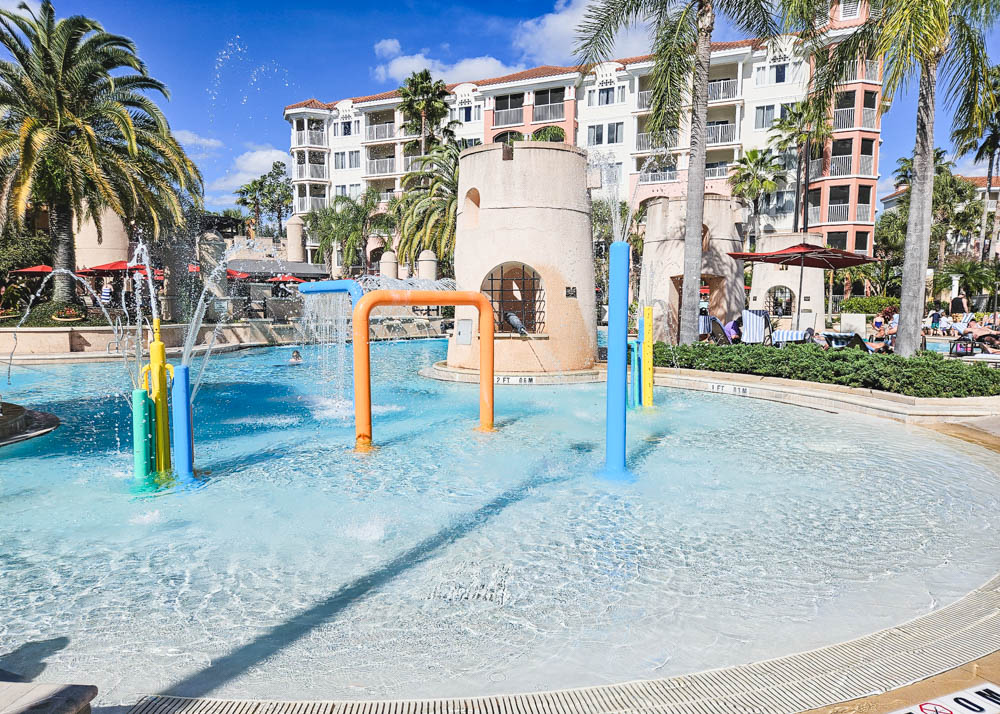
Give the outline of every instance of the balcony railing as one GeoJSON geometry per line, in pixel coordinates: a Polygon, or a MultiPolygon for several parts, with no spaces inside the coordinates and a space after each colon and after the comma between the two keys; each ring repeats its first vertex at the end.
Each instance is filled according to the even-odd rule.
{"type": "Polygon", "coordinates": [[[494,112],[494,127],[518,125],[523,123],[523,107],[514,109],[498,110],[494,112]]]}
{"type": "Polygon", "coordinates": [[[725,80],[708,81],[708,101],[718,101],[736,98],[739,93],[739,83],[737,79],[727,79],[725,80]]]}
{"type": "Polygon", "coordinates": [[[988,212],[992,212],[996,210],[997,208],[998,201],[994,200],[992,200],[987,202],[987,210],[988,212]]]}
{"type": "Polygon", "coordinates": [[[326,146],[326,139],[324,131],[295,131],[295,146],[326,146]]]}
{"type": "Polygon", "coordinates": [[[427,158],[424,156],[403,156],[403,172],[418,171],[422,171],[425,167],[417,161],[419,159],[427,158]]]}
{"type": "Polygon", "coordinates": [[[295,179],[328,179],[327,168],[325,164],[304,163],[302,164],[295,164],[295,179]]]}
{"type": "Polygon", "coordinates": [[[729,171],[729,164],[721,166],[707,167],[705,173],[706,179],[723,178],[727,176],[729,171]]]}
{"type": "Polygon", "coordinates": [[[395,173],[395,158],[384,158],[382,159],[369,159],[367,162],[367,175],[385,175],[395,173]]]}
{"type": "Polygon", "coordinates": [[[809,224],[816,224],[820,222],[821,208],[820,206],[809,206],[808,211],[809,224]]]}
{"type": "Polygon", "coordinates": [[[656,183],[676,181],[677,179],[677,173],[676,169],[666,169],[658,171],[640,173],[639,179],[639,183],[656,183]]]}
{"type": "Polygon", "coordinates": [[[707,127],[707,144],[721,144],[732,143],[736,141],[736,123],[727,123],[723,124],[711,125],[707,127]]]}
{"type": "Polygon", "coordinates": [[[878,82],[878,62],[873,60],[866,60],[864,66],[864,77],[865,81],[878,82]]]}
{"type": "Polygon", "coordinates": [[[564,104],[559,103],[557,104],[535,105],[533,112],[533,121],[562,121],[565,117],[564,104]]]}
{"type": "Polygon", "coordinates": [[[839,108],[834,110],[833,125],[833,130],[849,129],[854,127],[855,121],[855,112],[854,108],[839,108]]]}
{"type": "Polygon", "coordinates": [[[861,73],[860,78],[865,81],[874,82],[878,82],[878,62],[873,60],[866,60],[863,64],[856,60],[847,64],[840,81],[845,83],[850,82],[854,82],[859,80],[859,68],[861,73]]]}
{"type": "Polygon", "coordinates": [[[831,157],[829,176],[842,176],[851,174],[852,162],[852,155],[835,155],[831,157]]]}
{"type": "Polygon", "coordinates": [[[378,198],[380,203],[386,203],[390,201],[398,195],[396,191],[390,190],[388,191],[383,191],[378,194],[378,198]]]}
{"type": "Polygon", "coordinates": [[[860,155],[859,170],[859,174],[865,176],[875,176],[874,161],[874,155],[865,155],[860,155]]]}
{"type": "Polygon", "coordinates": [[[396,134],[396,129],[394,123],[388,122],[386,123],[374,124],[366,126],[366,140],[370,141],[390,139],[395,138],[396,134]]]}
{"type": "Polygon", "coordinates": [[[809,161],[809,178],[810,180],[818,178],[823,174],[823,159],[813,159],[809,161]]]}
{"type": "Polygon", "coordinates": [[[677,130],[671,130],[664,133],[662,141],[655,141],[653,135],[649,133],[643,133],[637,134],[636,143],[636,151],[640,152],[653,151],[659,149],[672,148],[677,146],[677,130]]]}
{"type": "Polygon", "coordinates": [[[863,222],[871,222],[871,203],[858,203],[856,209],[856,220],[863,222]]]}
{"type": "Polygon", "coordinates": [[[323,197],[296,197],[296,212],[301,213],[307,213],[311,211],[320,210],[327,207],[327,198],[323,197]]]}
{"type": "Polygon", "coordinates": [[[827,222],[845,222],[849,220],[849,203],[841,203],[839,204],[829,204],[828,208],[827,217],[827,222]]]}
{"type": "Polygon", "coordinates": [[[637,99],[637,105],[638,109],[642,110],[649,109],[651,105],[651,98],[652,92],[648,90],[644,91],[639,91],[637,99]]]}
{"type": "Polygon", "coordinates": [[[877,128],[877,113],[876,109],[866,107],[862,109],[862,127],[872,129],[877,128]]]}

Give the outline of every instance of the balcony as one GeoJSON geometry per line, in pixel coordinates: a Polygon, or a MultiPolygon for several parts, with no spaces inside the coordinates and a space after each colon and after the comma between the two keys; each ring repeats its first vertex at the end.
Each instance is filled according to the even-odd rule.
{"type": "Polygon", "coordinates": [[[821,210],[821,206],[809,206],[808,211],[808,215],[809,223],[812,225],[818,224],[820,222],[821,210]]]}
{"type": "Polygon", "coordinates": [[[646,110],[651,107],[652,95],[652,91],[646,90],[648,91],[639,91],[637,98],[637,108],[640,110],[646,110]]]}
{"type": "Polygon", "coordinates": [[[875,176],[874,155],[864,155],[863,153],[860,157],[859,174],[865,176],[875,176]]]}
{"type": "Polygon", "coordinates": [[[560,103],[557,104],[535,105],[533,113],[533,121],[539,122],[544,121],[562,121],[565,117],[565,113],[564,104],[560,103]]]}
{"type": "Polygon", "coordinates": [[[738,97],[739,93],[739,83],[737,79],[725,79],[727,80],[708,81],[708,102],[727,100],[738,97]]]}
{"type": "Polygon", "coordinates": [[[323,164],[304,163],[302,164],[295,164],[294,175],[295,179],[328,179],[327,165],[323,164]]]}
{"type": "Polygon", "coordinates": [[[652,134],[648,133],[643,133],[637,134],[636,143],[636,152],[643,152],[653,151],[661,149],[672,148],[677,146],[677,129],[665,132],[664,141],[660,142],[655,141],[652,134]]]}
{"type": "Polygon", "coordinates": [[[395,124],[388,122],[386,123],[374,124],[366,126],[366,140],[370,141],[387,140],[395,138],[396,134],[395,124]]]}
{"type": "Polygon", "coordinates": [[[403,156],[403,172],[422,171],[427,167],[421,165],[421,163],[417,160],[426,158],[427,157],[422,155],[420,156],[403,156]]]}
{"type": "Polygon", "coordinates": [[[656,183],[669,182],[677,180],[677,173],[676,169],[667,169],[658,171],[639,173],[639,184],[656,183]]]}
{"type": "Polygon", "coordinates": [[[399,195],[396,191],[389,190],[387,191],[379,192],[378,199],[380,203],[387,203],[399,195]]]}
{"type": "Polygon", "coordinates": [[[728,164],[723,166],[706,167],[706,171],[705,173],[706,179],[711,179],[724,178],[728,175],[729,169],[728,164]]]}
{"type": "Polygon", "coordinates": [[[736,139],[736,123],[727,123],[723,124],[711,125],[707,127],[707,145],[735,143],[736,139]]]}
{"type": "Polygon", "coordinates": [[[810,180],[816,179],[822,176],[823,170],[823,159],[814,159],[809,161],[808,168],[808,176],[810,180]]]}
{"type": "Polygon", "coordinates": [[[874,129],[877,128],[877,113],[876,109],[866,107],[862,109],[862,128],[874,129]]]}
{"type": "Polygon", "coordinates": [[[389,175],[395,173],[395,158],[370,159],[366,161],[366,175],[372,176],[385,175],[389,175]]]}
{"type": "Polygon", "coordinates": [[[295,146],[326,146],[326,136],[324,131],[295,131],[295,146]]]}
{"type": "Polygon", "coordinates": [[[870,82],[878,82],[878,61],[867,60],[862,63],[856,60],[848,64],[840,80],[843,83],[855,82],[860,80],[870,82]]]}
{"type": "Polygon", "coordinates": [[[835,155],[831,157],[829,176],[843,176],[851,174],[852,164],[852,155],[848,154],[846,155],[835,155]]]}
{"type": "Polygon", "coordinates": [[[841,203],[839,204],[829,204],[827,215],[827,222],[845,222],[849,220],[849,203],[841,203]]]}
{"type": "Polygon", "coordinates": [[[296,213],[307,213],[314,211],[325,209],[327,206],[327,198],[323,197],[296,197],[296,213]]]}
{"type": "Polygon", "coordinates": [[[864,64],[864,80],[872,82],[878,82],[878,61],[868,60],[864,64]]]}
{"type": "Polygon", "coordinates": [[[496,110],[494,113],[494,127],[511,126],[518,125],[523,123],[523,107],[514,109],[496,110]]]}
{"type": "Polygon", "coordinates": [[[833,130],[839,130],[854,128],[855,122],[855,108],[839,108],[834,110],[833,115],[833,130]]]}
{"type": "Polygon", "coordinates": [[[862,222],[871,222],[871,209],[872,207],[870,203],[858,203],[856,209],[856,220],[862,222]]]}

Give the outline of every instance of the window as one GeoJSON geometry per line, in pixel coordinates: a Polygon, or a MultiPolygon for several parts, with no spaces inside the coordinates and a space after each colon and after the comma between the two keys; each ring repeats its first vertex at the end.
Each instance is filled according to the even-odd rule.
{"type": "Polygon", "coordinates": [[[786,83],[790,76],[788,61],[767,65],[760,65],[756,67],[754,73],[756,86],[762,86],[786,83]]]}
{"type": "Polygon", "coordinates": [[[353,125],[353,131],[355,135],[360,134],[360,120],[354,120],[353,125]]]}
{"type": "Polygon", "coordinates": [[[352,135],[353,121],[345,121],[341,123],[341,132],[342,136],[348,136],[352,135]]]}
{"type": "Polygon", "coordinates": [[[774,213],[791,213],[794,209],[794,191],[790,190],[780,190],[768,196],[767,207],[773,207],[774,213]]]}
{"type": "Polygon", "coordinates": [[[332,136],[340,136],[340,126],[337,122],[331,123],[330,128],[332,136]]]}
{"type": "Polygon", "coordinates": [[[355,169],[360,167],[360,151],[350,151],[348,155],[349,157],[349,168],[355,169]]]}
{"type": "Polygon", "coordinates": [[[610,88],[598,89],[598,105],[601,106],[607,105],[615,103],[615,88],[610,88]]]}
{"type": "Polygon", "coordinates": [[[361,184],[351,184],[349,187],[349,193],[350,197],[356,199],[361,193],[361,184]]]}
{"type": "Polygon", "coordinates": [[[865,231],[860,231],[855,233],[855,241],[854,248],[855,252],[867,252],[868,246],[869,232],[865,231]]]}
{"type": "Polygon", "coordinates": [[[859,13],[859,0],[841,0],[841,19],[849,19],[858,17],[859,13]]]}
{"type": "Polygon", "coordinates": [[[335,196],[347,196],[347,185],[337,185],[335,188],[335,196]]]}
{"type": "Polygon", "coordinates": [[[617,87],[617,102],[621,104],[621,103],[625,103],[625,92],[626,88],[624,84],[617,87]]]}
{"type": "Polygon", "coordinates": [[[545,291],[540,275],[528,265],[516,262],[507,262],[496,266],[485,276],[480,289],[492,302],[497,331],[503,333],[513,333],[514,329],[507,320],[507,313],[514,313],[529,333],[543,333],[545,325],[545,291]]]}
{"type": "Polygon", "coordinates": [[[538,105],[559,104],[563,103],[565,94],[565,88],[557,88],[555,89],[543,90],[535,92],[535,104],[538,105]]]}
{"type": "Polygon", "coordinates": [[[495,104],[495,109],[499,111],[510,109],[515,109],[523,107],[524,95],[520,94],[505,95],[496,97],[495,104]]]}
{"type": "Polygon", "coordinates": [[[603,125],[599,125],[601,124],[588,127],[588,146],[603,145],[603,125]]]}
{"type": "Polygon", "coordinates": [[[755,130],[761,130],[770,128],[774,121],[774,105],[762,105],[755,108],[755,130]]]}
{"type": "Polygon", "coordinates": [[[475,121],[482,121],[482,105],[477,104],[474,108],[475,121]]]}
{"type": "Polygon", "coordinates": [[[588,90],[587,95],[587,106],[594,106],[596,93],[595,90],[588,90]]]}
{"type": "Polygon", "coordinates": [[[334,169],[339,170],[344,169],[346,166],[345,162],[346,154],[345,152],[334,152],[334,169]]]}
{"type": "Polygon", "coordinates": [[[827,245],[832,248],[843,250],[846,250],[847,244],[847,232],[831,232],[827,234],[827,245]]]}
{"type": "Polygon", "coordinates": [[[787,63],[782,64],[772,65],[770,68],[770,72],[769,77],[772,84],[786,83],[787,63]]]}
{"type": "Polygon", "coordinates": [[[607,144],[619,144],[624,142],[623,132],[624,122],[618,122],[616,123],[609,123],[607,126],[607,144]]]}
{"type": "Polygon", "coordinates": [[[794,299],[794,294],[791,289],[785,286],[778,285],[773,287],[768,290],[765,296],[765,309],[772,315],[779,317],[792,314],[794,299]]]}

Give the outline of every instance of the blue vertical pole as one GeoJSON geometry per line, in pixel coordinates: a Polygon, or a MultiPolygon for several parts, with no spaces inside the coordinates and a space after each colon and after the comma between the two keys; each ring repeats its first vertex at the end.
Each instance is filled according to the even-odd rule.
{"type": "Polygon", "coordinates": [[[174,370],[174,376],[171,394],[174,458],[174,467],[179,478],[189,479],[194,478],[193,425],[192,407],[190,399],[190,368],[186,366],[177,366],[174,370]]]}
{"type": "Polygon", "coordinates": [[[630,370],[628,387],[626,391],[627,395],[627,407],[631,409],[635,407],[638,403],[636,400],[636,388],[637,384],[636,380],[638,375],[637,366],[637,360],[638,348],[635,340],[629,340],[627,344],[630,348],[629,353],[631,369],[630,370]]]}
{"type": "Polygon", "coordinates": [[[626,378],[628,303],[629,245],[622,241],[615,241],[610,248],[607,379],[606,388],[606,455],[605,474],[612,476],[626,475],[626,378]]]}
{"type": "Polygon", "coordinates": [[[640,313],[637,318],[637,335],[636,344],[638,355],[635,364],[637,371],[634,379],[636,406],[642,406],[643,384],[642,376],[643,372],[643,346],[645,329],[644,324],[644,317],[640,313]]]}

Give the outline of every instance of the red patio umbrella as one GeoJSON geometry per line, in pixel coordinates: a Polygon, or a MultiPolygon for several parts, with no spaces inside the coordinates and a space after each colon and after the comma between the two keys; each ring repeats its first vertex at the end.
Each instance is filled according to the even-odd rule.
{"type": "Polygon", "coordinates": [[[238,279],[245,279],[250,277],[249,273],[234,270],[230,269],[227,269],[226,274],[227,278],[235,280],[238,279]]]}
{"type": "MultiPolygon", "coordinates": [[[[805,243],[801,243],[778,251],[759,253],[732,252],[728,254],[735,259],[747,262],[757,262],[781,265],[793,265],[801,268],[808,267],[830,270],[846,268],[877,261],[878,259],[862,254],[805,243]]],[[[800,270],[800,276],[796,315],[796,330],[799,326],[803,274],[800,270]]]]}
{"type": "Polygon", "coordinates": [[[279,275],[268,279],[266,282],[280,282],[297,283],[301,283],[305,282],[304,280],[294,276],[290,275],[279,275]]]}
{"type": "Polygon", "coordinates": [[[53,269],[51,266],[43,265],[38,265],[11,271],[11,273],[26,275],[43,275],[51,273],[53,269]]]}

